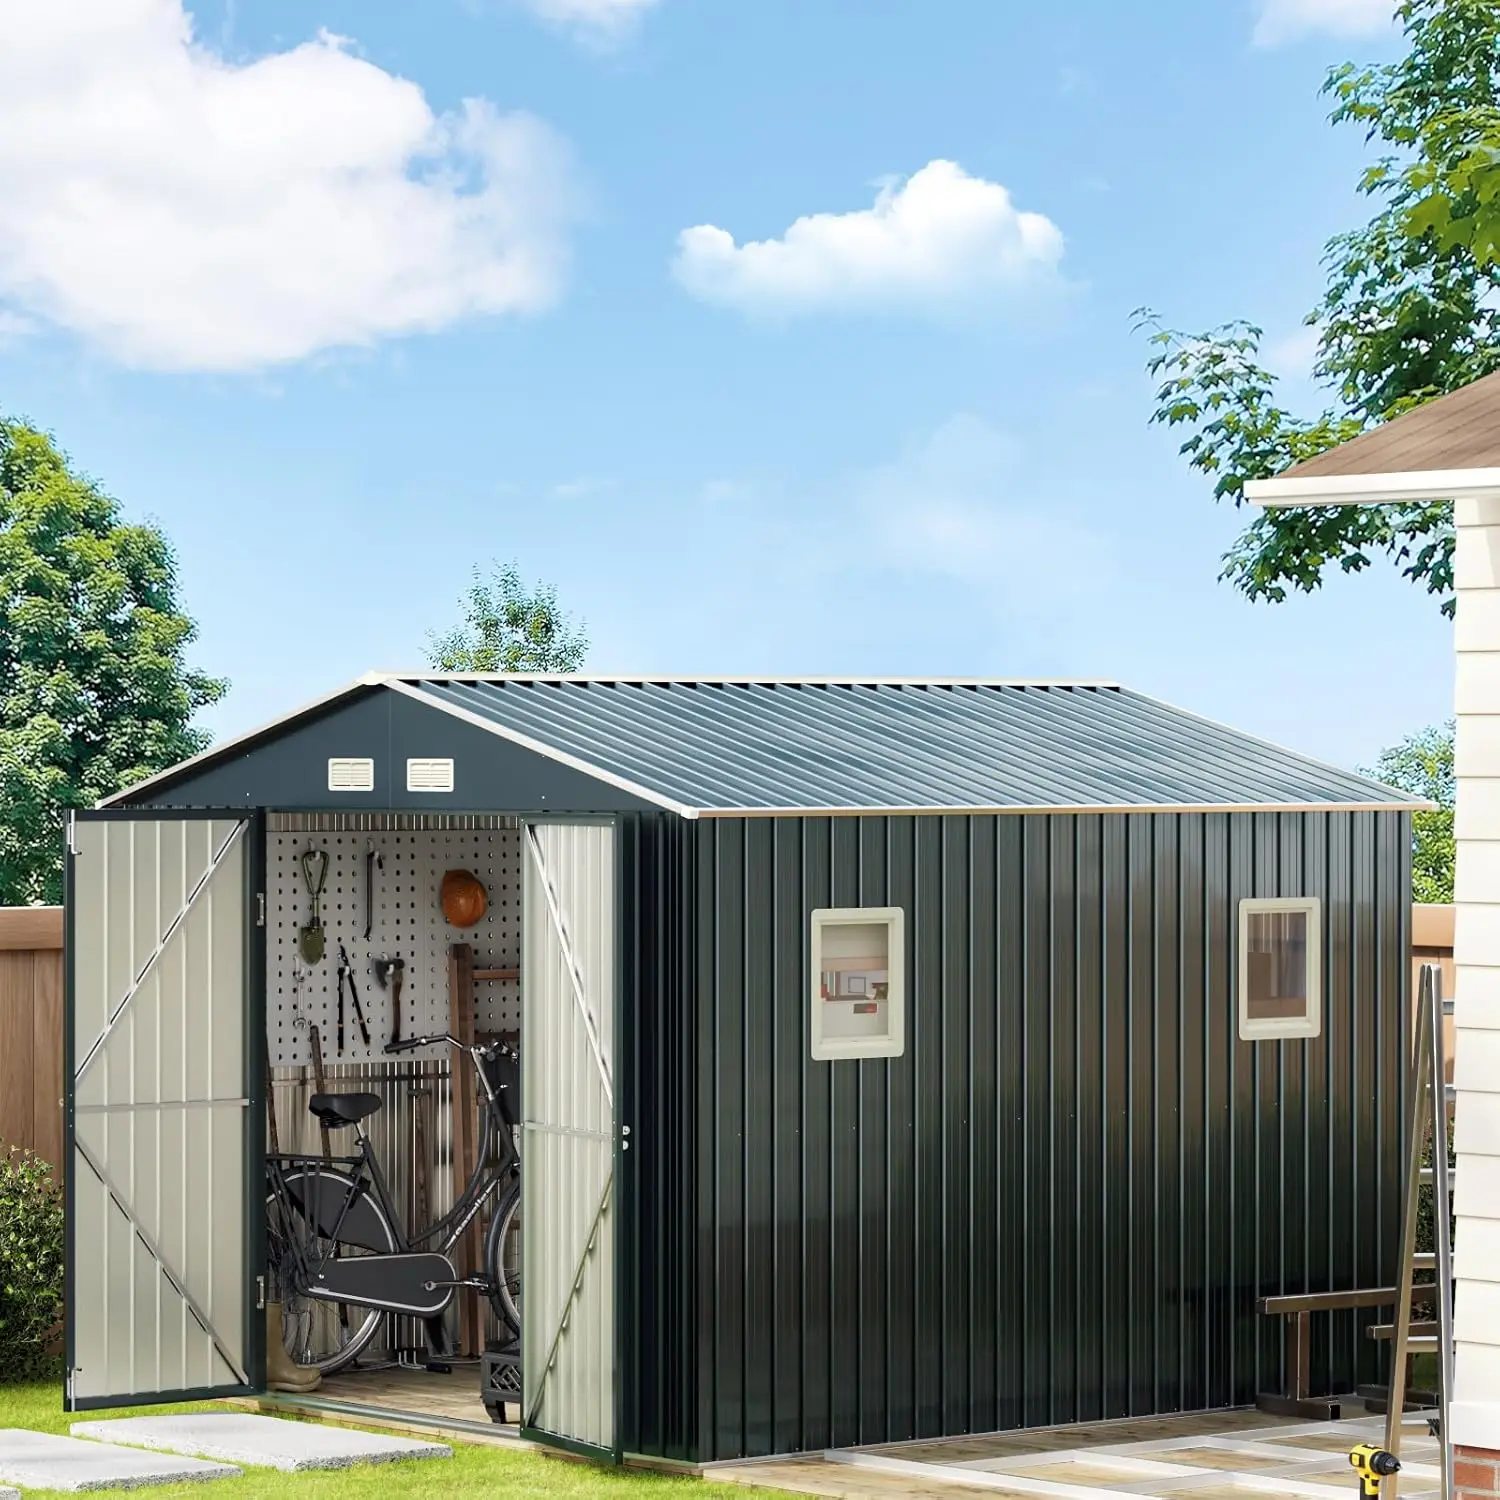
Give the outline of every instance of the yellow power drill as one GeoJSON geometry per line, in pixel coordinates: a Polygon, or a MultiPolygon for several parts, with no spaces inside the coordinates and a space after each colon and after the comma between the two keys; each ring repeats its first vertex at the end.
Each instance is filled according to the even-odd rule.
{"type": "Polygon", "coordinates": [[[1350,1453],[1349,1460],[1358,1475],[1362,1500],[1378,1500],[1382,1479],[1399,1471],[1401,1466],[1396,1456],[1372,1443],[1357,1445],[1350,1453]]]}

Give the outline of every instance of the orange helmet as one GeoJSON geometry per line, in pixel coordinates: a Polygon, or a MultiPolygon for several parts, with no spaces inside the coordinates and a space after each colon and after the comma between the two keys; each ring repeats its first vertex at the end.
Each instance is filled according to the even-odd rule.
{"type": "Polygon", "coordinates": [[[487,910],[487,895],[484,885],[468,870],[450,870],[444,875],[440,890],[440,903],[445,918],[450,925],[461,928],[472,927],[483,918],[487,910]]]}

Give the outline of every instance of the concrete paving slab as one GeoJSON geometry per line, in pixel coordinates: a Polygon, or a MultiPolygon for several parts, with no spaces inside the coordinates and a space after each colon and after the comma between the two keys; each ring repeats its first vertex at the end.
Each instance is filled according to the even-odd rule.
{"type": "Polygon", "coordinates": [[[289,1472],[350,1467],[354,1465],[407,1459],[452,1457],[452,1448],[439,1443],[308,1422],[289,1421],[267,1416],[232,1412],[210,1412],[78,1422],[71,1425],[75,1436],[250,1466],[269,1467],[289,1472]]]}
{"type": "Polygon", "coordinates": [[[241,1470],[230,1465],[164,1454],[147,1454],[135,1449],[22,1429],[0,1429],[0,1479],[27,1489],[79,1492],[110,1488],[131,1488],[193,1480],[206,1480],[239,1476],[241,1470]]]}

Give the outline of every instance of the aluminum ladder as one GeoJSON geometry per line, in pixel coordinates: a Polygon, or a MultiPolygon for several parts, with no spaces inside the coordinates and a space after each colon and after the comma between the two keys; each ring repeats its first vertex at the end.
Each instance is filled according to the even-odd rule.
{"type": "MultiPolygon", "coordinates": [[[[1448,1418],[1454,1371],[1453,1288],[1451,1229],[1452,1181],[1448,1153],[1448,1119],[1454,1091],[1446,1082],[1445,1016],[1453,1014],[1453,1002],[1443,1000],[1441,969],[1426,963],[1420,970],[1412,1062],[1407,1091],[1406,1146],[1398,1292],[1394,1323],[1368,1329],[1369,1336],[1392,1340],[1391,1378],[1386,1413],[1385,1448],[1400,1458],[1403,1426],[1416,1424],[1404,1421],[1407,1358],[1415,1352],[1437,1353],[1439,1410],[1434,1427],[1440,1443],[1443,1500],[1453,1500],[1453,1467],[1448,1418]],[[1415,1250],[1422,1186],[1432,1186],[1433,1251],[1415,1250]],[[1430,1320],[1412,1321],[1413,1302],[1435,1308],[1430,1320]],[[1419,1270],[1434,1270],[1436,1282],[1417,1286],[1414,1275],[1419,1270]],[[1430,1141],[1432,1166],[1422,1165],[1430,1141]]],[[[1382,1500],[1398,1500],[1399,1473],[1385,1480],[1382,1500]]]]}

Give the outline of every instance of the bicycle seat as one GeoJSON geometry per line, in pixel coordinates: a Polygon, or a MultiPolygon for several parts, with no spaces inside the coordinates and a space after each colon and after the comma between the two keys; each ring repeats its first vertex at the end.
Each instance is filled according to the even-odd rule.
{"type": "Polygon", "coordinates": [[[330,1128],[344,1128],[353,1126],[362,1120],[375,1114],[382,1106],[381,1098],[371,1093],[319,1093],[311,1096],[307,1107],[321,1122],[330,1128]]]}

